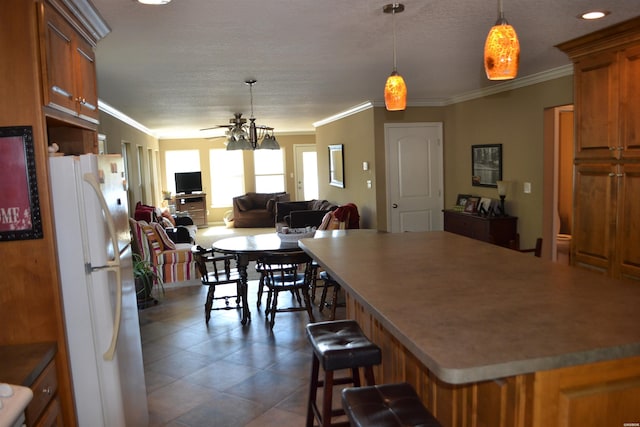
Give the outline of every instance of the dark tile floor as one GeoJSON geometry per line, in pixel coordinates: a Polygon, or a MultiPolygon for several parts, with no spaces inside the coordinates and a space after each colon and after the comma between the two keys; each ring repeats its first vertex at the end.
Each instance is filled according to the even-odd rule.
{"type": "MultiPolygon", "coordinates": [[[[257,281],[249,283],[249,302],[253,320],[246,326],[240,325],[240,310],[214,311],[207,327],[204,321],[204,302],[207,289],[201,285],[168,289],[158,305],[139,311],[148,399],[150,426],[263,426],[302,426],[305,422],[311,359],[311,352],[304,330],[309,318],[305,312],[278,313],[273,331],[265,321],[264,310],[256,307],[257,281]]],[[[326,308],[321,315],[315,306],[316,320],[324,320],[330,313],[326,308]]],[[[344,309],[338,307],[337,318],[344,318],[344,309]]]]}

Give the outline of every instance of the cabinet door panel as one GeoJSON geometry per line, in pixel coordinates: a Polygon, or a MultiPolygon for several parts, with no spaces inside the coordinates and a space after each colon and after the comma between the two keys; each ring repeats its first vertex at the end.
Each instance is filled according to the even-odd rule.
{"type": "Polygon", "coordinates": [[[573,258],[575,265],[592,268],[604,272],[609,272],[611,267],[611,257],[614,249],[613,244],[615,225],[615,165],[608,164],[582,164],[576,166],[574,197],[573,258]]]}
{"type": "Polygon", "coordinates": [[[608,52],[584,59],[575,64],[575,106],[577,127],[576,138],[576,158],[609,158],[617,155],[618,138],[617,134],[618,121],[617,117],[618,111],[618,67],[615,53],[608,52]]]}
{"type": "Polygon", "coordinates": [[[73,69],[69,66],[73,59],[73,38],[74,30],[64,19],[46,6],[44,23],[46,44],[46,55],[43,61],[44,72],[43,72],[45,104],[55,107],[70,114],[75,114],[74,85],[73,69]]]}
{"type": "Polygon", "coordinates": [[[76,92],[79,98],[78,107],[80,115],[94,119],[98,119],[98,100],[96,80],[96,74],[95,55],[91,46],[83,40],[78,38],[75,53],[76,77],[76,92]]]}
{"type": "Polygon", "coordinates": [[[632,278],[636,280],[640,280],[640,171],[640,164],[627,164],[620,167],[621,175],[618,182],[618,204],[619,208],[616,246],[618,249],[618,258],[616,265],[618,270],[615,275],[621,277],[632,278]]]}
{"type": "Polygon", "coordinates": [[[628,48],[622,52],[620,61],[621,65],[621,107],[620,111],[621,119],[621,145],[623,158],[640,158],[640,46],[632,48],[628,48]]]}

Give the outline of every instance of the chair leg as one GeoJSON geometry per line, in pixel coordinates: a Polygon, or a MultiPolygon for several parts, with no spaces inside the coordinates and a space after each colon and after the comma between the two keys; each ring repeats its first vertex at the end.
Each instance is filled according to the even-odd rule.
{"type": "Polygon", "coordinates": [[[335,316],[339,292],[340,292],[341,288],[339,284],[335,284],[333,291],[332,302],[331,313],[330,320],[335,320],[335,316]]]}
{"type": "Polygon", "coordinates": [[[211,285],[209,285],[209,287],[205,304],[205,321],[208,325],[209,319],[210,321],[211,312],[213,304],[214,293],[215,291],[215,286],[211,285]]]}
{"type": "Polygon", "coordinates": [[[275,323],[275,317],[277,309],[278,290],[277,289],[273,289],[273,294],[272,303],[269,315],[270,315],[270,328],[272,329],[275,323]]]}
{"type": "MultiPolygon", "coordinates": [[[[261,273],[258,287],[257,296],[257,307],[260,307],[263,293],[264,284],[265,278],[265,274],[261,273]]],[[[268,309],[268,305],[267,303],[267,307],[268,309]]]]}
{"type": "Polygon", "coordinates": [[[322,312],[326,305],[327,290],[329,286],[329,284],[325,281],[321,295],[319,306],[319,311],[322,312]]]}
{"type": "Polygon", "coordinates": [[[315,321],[312,309],[312,305],[309,294],[309,289],[303,289],[302,292],[303,292],[303,296],[305,307],[309,317],[311,323],[315,323],[315,321]]]}

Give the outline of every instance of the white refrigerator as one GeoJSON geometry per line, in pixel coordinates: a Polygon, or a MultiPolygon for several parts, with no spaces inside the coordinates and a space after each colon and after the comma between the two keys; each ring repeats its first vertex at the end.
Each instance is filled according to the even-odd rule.
{"type": "Polygon", "coordinates": [[[76,411],[80,427],[136,427],[148,425],[147,400],[135,288],[133,277],[124,164],[121,155],[83,155],[50,158],[50,175],[58,256],[61,277],[64,311],[76,411]]]}

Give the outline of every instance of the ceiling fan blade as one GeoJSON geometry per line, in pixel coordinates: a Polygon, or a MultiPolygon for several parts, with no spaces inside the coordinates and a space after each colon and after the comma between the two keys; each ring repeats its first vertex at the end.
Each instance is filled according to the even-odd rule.
{"type": "Polygon", "coordinates": [[[207,128],[200,129],[200,131],[215,130],[213,129],[225,128],[230,129],[234,127],[234,125],[215,125],[215,126],[207,128]]]}

